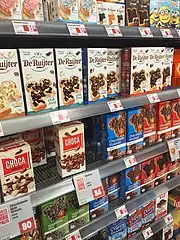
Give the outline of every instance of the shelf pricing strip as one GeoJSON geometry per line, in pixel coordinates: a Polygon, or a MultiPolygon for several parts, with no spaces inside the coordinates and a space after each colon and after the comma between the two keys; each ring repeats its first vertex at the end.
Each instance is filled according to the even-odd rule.
{"type": "Polygon", "coordinates": [[[124,158],[124,162],[127,168],[131,167],[132,166],[137,165],[137,161],[134,155],[132,155],[124,158]]]}
{"type": "Polygon", "coordinates": [[[67,25],[69,32],[71,36],[88,36],[86,29],[84,25],[85,24],[75,24],[67,23],[67,25]]]}
{"type": "Polygon", "coordinates": [[[54,125],[67,122],[71,121],[70,118],[68,110],[59,110],[61,111],[50,112],[50,116],[53,124],[54,125]]]}
{"type": "Polygon", "coordinates": [[[164,28],[160,29],[161,32],[163,37],[166,38],[173,38],[173,37],[172,33],[170,29],[165,29],[164,28]]]}
{"type": "Polygon", "coordinates": [[[151,228],[152,227],[149,227],[143,231],[142,232],[143,235],[145,240],[151,238],[149,237],[153,236],[153,232],[151,228]]]}
{"type": "Polygon", "coordinates": [[[65,237],[65,240],[81,240],[82,239],[80,234],[79,230],[76,231],[70,234],[65,237]]]}
{"type": "Polygon", "coordinates": [[[180,138],[175,138],[177,139],[174,139],[167,141],[168,146],[171,159],[172,162],[179,159],[180,155],[179,157],[180,145],[180,138]]]}
{"type": "Polygon", "coordinates": [[[73,178],[77,196],[79,204],[80,205],[86,204],[87,203],[95,199],[96,199],[100,198],[104,196],[104,191],[98,169],[96,169],[96,170],[75,176],[73,178]]]}
{"type": "Polygon", "coordinates": [[[173,222],[173,218],[171,214],[172,213],[169,214],[164,217],[164,222],[165,220],[166,225],[171,224],[173,222]]]}
{"type": "Polygon", "coordinates": [[[143,27],[139,27],[139,31],[142,37],[153,37],[153,35],[151,29],[147,27],[148,28],[143,27]]]}
{"type": "Polygon", "coordinates": [[[17,35],[39,35],[38,29],[36,23],[32,21],[12,21],[12,23],[14,30],[17,35]]]}
{"type": "Polygon", "coordinates": [[[119,27],[120,26],[105,26],[106,31],[109,37],[122,37],[123,36],[119,27]]]}
{"type": "Polygon", "coordinates": [[[154,94],[148,94],[147,97],[150,103],[155,103],[160,102],[160,99],[157,93],[152,93],[154,94]]]}
{"type": "Polygon", "coordinates": [[[118,220],[122,218],[127,215],[128,215],[128,213],[127,209],[125,205],[121,206],[119,208],[115,209],[115,213],[118,220]]]}
{"type": "Polygon", "coordinates": [[[115,100],[113,101],[107,102],[109,108],[111,112],[119,111],[125,108],[123,107],[120,100],[115,100]]]}
{"type": "Polygon", "coordinates": [[[18,236],[32,230],[36,228],[36,225],[33,213],[32,205],[29,196],[28,196],[15,200],[11,203],[3,204],[0,208],[0,229],[1,227],[0,235],[0,239],[6,239],[9,237],[14,236],[12,237],[18,236]]]}

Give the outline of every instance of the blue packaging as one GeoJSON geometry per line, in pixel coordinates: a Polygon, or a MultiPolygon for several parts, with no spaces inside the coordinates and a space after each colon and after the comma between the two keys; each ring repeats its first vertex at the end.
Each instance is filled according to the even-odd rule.
{"type": "Polygon", "coordinates": [[[128,238],[132,237],[135,234],[141,229],[142,225],[142,210],[143,209],[139,208],[135,210],[134,211],[129,213],[128,218],[128,238]]]}
{"type": "Polygon", "coordinates": [[[86,48],[82,50],[83,75],[83,79],[84,89],[83,87],[84,93],[84,103],[87,104],[98,102],[106,101],[107,99],[107,48],[86,48]]]}
{"type": "Polygon", "coordinates": [[[108,196],[109,202],[110,202],[118,198],[119,196],[119,175],[117,174],[115,174],[109,177],[108,178],[108,196]]]}
{"type": "Polygon", "coordinates": [[[143,229],[152,222],[154,221],[155,217],[155,200],[153,200],[149,202],[148,203],[143,205],[142,210],[142,229],[143,229]]]}
{"type": "Polygon", "coordinates": [[[132,167],[124,170],[120,172],[120,197],[125,200],[129,200],[140,195],[141,176],[141,165],[139,164],[137,165],[132,167]]]}
{"type": "Polygon", "coordinates": [[[101,135],[101,139],[102,155],[104,160],[113,160],[121,157],[125,155],[126,153],[126,113],[125,111],[121,111],[119,112],[103,115],[102,118],[101,135]]]}
{"type": "Polygon", "coordinates": [[[108,235],[108,240],[119,240],[124,239],[127,235],[127,217],[123,217],[123,218],[114,223],[107,227],[108,235]]]}
{"type": "Polygon", "coordinates": [[[143,108],[134,108],[128,111],[127,112],[127,154],[132,154],[139,151],[143,148],[144,142],[144,112],[143,108]]]}

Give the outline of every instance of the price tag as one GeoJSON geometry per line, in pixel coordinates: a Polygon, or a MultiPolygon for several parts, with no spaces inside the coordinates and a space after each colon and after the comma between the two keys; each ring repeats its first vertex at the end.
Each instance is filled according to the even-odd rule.
{"type": "Polygon", "coordinates": [[[16,34],[21,35],[39,35],[37,26],[35,22],[31,21],[12,21],[13,27],[16,34]]]}
{"type": "Polygon", "coordinates": [[[177,91],[180,98],[180,89],[177,89],[177,91]]]}
{"type": "Polygon", "coordinates": [[[87,203],[95,199],[96,199],[100,198],[104,196],[104,191],[98,169],[96,169],[96,170],[75,176],[73,178],[77,195],[78,201],[79,201],[79,205],[82,205],[87,203]]]}
{"type": "Polygon", "coordinates": [[[149,237],[153,236],[153,233],[151,227],[149,227],[143,231],[142,232],[143,235],[145,240],[151,238],[149,237]]]}
{"type": "Polygon", "coordinates": [[[68,110],[59,110],[61,111],[50,112],[50,116],[53,124],[54,125],[62,123],[71,121],[70,118],[68,110]]]}
{"type": "Polygon", "coordinates": [[[153,35],[151,30],[148,26],[147,28],[143,27],[139,27],[139,30],[142,37],[153,37],[153,35]]]}
{"type": "Polygon", "coordinates": [[[76,231],[70,234],[65,237],[65,240],[81,240],[82,239],[80,234],[79,230],[76,231]]]}
{"type": "Polygon", "coordinates": [[[14,236],[12,237],[18,236],[32,230],[36,228],[36,225],[34,217],[31,203],[30,198],[29,196],[26,196],[13,201],[13,202],[8,204],[8,203],[1,205],[0,210],[0,229],[1,227],[0,235],[0,239],[4,239],[10,236],[14,236]]]}
{"type": "Polygon", "coordinates": [[[179,138],[175,138],[177,139],[174,139],[167,141],[168,146],[171,159],[172,162],[179,159],[180,158],[179,153],[180,144],[180,140],[179,138]]]}
{"type": "Polygon", "coordinates": [[[127,168],[131,167],[132,166],[137,165],[137,161],[134,155],[130,155],[132,156],[129,156],[125,158],[124,157],[124,162],[127,168]]]}
{"type": "Polygon", "coordinates": [[[0,123],[0,137],[4,136],[4,134],[1,122],[0,123]]]}
{"type": "Polygon", "coordinates": [[[67,23],[67,25],[69,32],[71,36],[88,36],[86,29],[84,25],[85,24],[75,24],[67,23]]]}
{"type": "Polygon", "coordinates": [[[173,38],[173,37],[172,33],[170,29],[165,29],[164,28],[160,29],[161,32],[163,37],[166,38],[173,38]]]}
{"type": "Polygon", "coordinates": [[[111,26],[105,26],[106,31],[109,37],[122,37],[122,34],[120,29],[119,26],[113,26],[109,25],[111,26]]]}
{"type": "Polygon", "coordinates": [[[111,112],[119,111],[125,108],[123,107],[120,100],[115,100],[113,101],[107,102],[108,105],[111,112]]]}
{"type": "Polygon", "coordinates": [[[171,224],[173,222],[173,218],[171,214],[166,215],[164,218],[164,222],[165,220],[166,225],[171,224]]]}
{"type": "Polygon", "coordinates": [[[179,37],[180,37],[180,29],[176,29],[176,31],[179,37]]]}
{"type": "Polygon", "coordinates": [[[147,97],[150,103],[155,103],[160,102],[160,101],[159,97],[157,93],[152,93],[154,94],[148,94],[147,97]]]}
{"type": "Polygon", "coordinates": [[[120,207],[116,209],[115,208],[115,213],[118,220],[122,218],[127,215],[128,215],[128,213],[127,209],[125,205],[124,205],[120,207]]]}

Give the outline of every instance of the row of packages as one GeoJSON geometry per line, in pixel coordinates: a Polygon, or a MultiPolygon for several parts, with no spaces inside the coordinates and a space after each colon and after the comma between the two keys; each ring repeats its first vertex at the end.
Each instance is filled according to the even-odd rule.
{"type": "MultiPolygon", "coordinates": [[[[0,51],[0,72],[1,76],[0,83],[0,118],[1,120],[25,115],[25,109],[28,114],[33,114],[41,112],[52,111],[61,108],[73,107],[97,102],[121,95],[133,95],[162,90],[171,86],[173,59],[174,54],[174,64],[176,61],[176,55],[180,56],[179,51],[172,48],[140,48],[124,49],[122,53],[122,70],[121,67],[121,51],[118,49],[109,49],[105,48],[95,49],[82,49],[55,49],[55,55],[53,49],[19,49],[19,51],[12,49],[5,49],[0,51]],[[25,95],[25,100],[22,96],[25,95]]],[[[174,65],[173,70],[179,74],[178,66],[174,65]]],[[[175,75],[172,79],[180,79],[175,75]]]]}

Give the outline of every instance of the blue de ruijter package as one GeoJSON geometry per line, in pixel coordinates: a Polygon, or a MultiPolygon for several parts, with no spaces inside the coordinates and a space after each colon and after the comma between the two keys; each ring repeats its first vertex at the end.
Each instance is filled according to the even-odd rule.
{"type": "Polygon", "coordinates": [[[125,200],[129,200],[140,195],[141,176],[141,166],[139,163],[138,165],[131,167],[120,172],[120,197],[125,200]]]}
{"type": "Polygon", "coordinates": [[[144,112],[143,108],[134,108],[127,111],[127,154],[132,154],[136,152],[137,152],[143,148],[144,140],[144,128],[143,130],[144,122],[144,112]]]}
{"type": "Polygon", "coordinates": [[[103,159],[108,160],[113,160],[121,157],[125,155],[126,153],[126,112],[122,111],[120,112],[119,112],[108,114],[102,116],[101,136],[101,143],[103,159]]]}
{"type": "Polygon", "coordinates": [[[107,227],[108,236],[108,240],[119,240],[124,239],[127,235],[127,217],[124,217],[122,218],[116,222],[107,227]]]}

